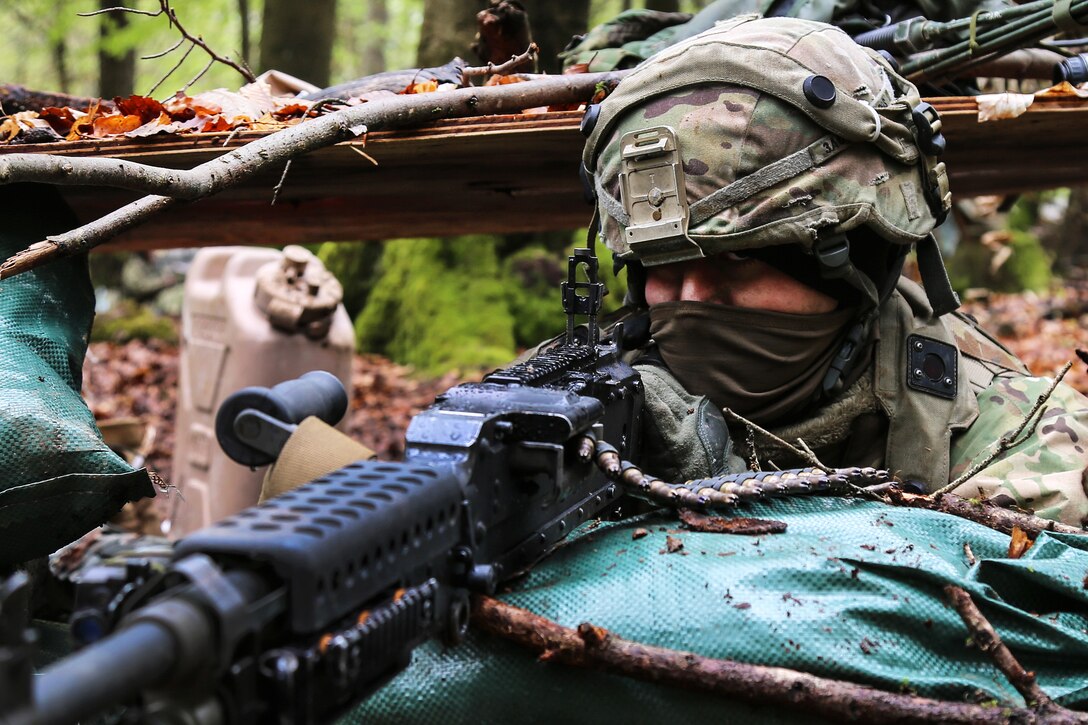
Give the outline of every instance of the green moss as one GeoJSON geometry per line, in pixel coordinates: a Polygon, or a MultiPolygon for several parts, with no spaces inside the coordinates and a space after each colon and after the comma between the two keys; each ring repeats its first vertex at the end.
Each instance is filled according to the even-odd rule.
{"type": "Polygon", "coordinates": [[[316,246],[315,254],[330,272],[341,282],[344,292],[344,305],[349,315],[353,318],[361,312],[376,281],[378,265],[383,253],[383,246],[378,243],[354,242],[327,242],[316,246]]]}
{"type": "Polygon", "coordinates": [[[154,339],[176,344],[178,339],[176,322],[167,316],[159,315],[146,305],[138,305],[130,301],[124,301],[108,314],[96,315],[91,332],[91,341],[126,342],[133,339],[144,340],[154,339]]]}
{"type": "Polygon", "coordinates": [[[504,364],[514,357],[514,321],[508,306],[506,283],[501,274],[494,237],[469,236],[445,240],[433,239],[410,239],[390,241],[385,244],[379,265],[380,276],[371,291],[366,306],[356,319],[357,340],[360,350],[384,354],[398,362],[416,367],[420,372],[432,374],[456,368],[463,370],[495,367],[504,364]]]}
{"type": "MultiPolygon", "coordinates": [[[[565,318],[562,308],[560,286],[567,276],[567,258],[576,248],[585,244],[585,231],[574,233],[572,243],[561,254],[538,246],[528,247],[515,253],[505,260],[503,266],[505,277],[512,283],[509,287],[509,306],[515,321],[515,335],[518,346],[528,347],[561,333],[565,327],[565,318]]],[[[612,274],[612,254],[602,245],[598,245],[599,280],[604,283],[608,292],[602,304],[602,315],[620,308],[626,291],[625,278],[612,274]]]]}
{"type": "Polygon", "coordinates": [[[1052,261],[1036,236],[1025,231],[1011,231],[1008,244],[1012,253],[996,270],[991,267],[995,252],[980,244],[961,244],[948,264],[949,274],[954,288],[961,292],[972,287],[984,287],[993,291],[1014,293],[1029,290],[1042,291],[1048,287],[1052,278],[1052,261]]]}

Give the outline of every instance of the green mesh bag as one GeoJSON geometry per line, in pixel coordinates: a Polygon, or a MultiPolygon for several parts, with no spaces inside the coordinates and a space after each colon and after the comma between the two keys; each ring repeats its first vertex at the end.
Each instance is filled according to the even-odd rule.
{"type": "MultiPolygon", "coordinates": [[[[689,532],[672,515],[657,513],[619,523],[585,527],[500,598],[570,627],[589,621],[627,639],[713,657],[781,667],[938,699],[1024,704],[985,654],[967,645],[968,632],[957,614],[944,600],[943,586],[951,582],[966,589],[1024,667],[1035,672],[1042,689],[1068,708],[1088,709],[1088,593],[1083,584],[1088,567],[1088,537],[1043,534],[1021,559],[1007,559],[1009,536],[949,515],[842,498],[808,498],[776,501],[747,508],[744,514],[787,522],[785,534],[756,537],[689,532]],[[683,540],[681,552],[666,553],[666,535],[683,540]],[[967,564],[963,544],[969,543],[978,563],[967,564]],[[634,529],[648,528],[645,538],[633,539],[634,529]]],[[[813,717],[612,675],[537,661],[533,653],[491,636],[471,633],[464,645],[448,649],[434,643],[420,649],[409,667],[344,719],[344,723],[558,722],[815,722],[813,717]]]]}
{"type": "MultiPolygon", "coordinates": [[[[91,412],[81,398],[82,366],[94,311],[94,297],[84,255],[53,263],[0,282],[0,522],[0,569],[46,555],[106,521],[127,501],[154,495],[146,470],[135,471],[104,444],[91,412]]],[[[78,223],[53,186],[27,184],[6,186],[0,230],[0,259],[4,259],[51,234],[67,231],[78,223]]]]}

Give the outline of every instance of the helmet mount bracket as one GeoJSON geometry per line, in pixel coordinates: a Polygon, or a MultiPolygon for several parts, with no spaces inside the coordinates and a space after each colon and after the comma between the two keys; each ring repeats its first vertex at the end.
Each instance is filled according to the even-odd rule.
{"type": "Polygon", "coordinates": [[[629,247],[646,264],[653,265],[688,260],[704,256],[702,250],[687,235],[689,217],[685,177],[675,132],[668,126],[660,126],[625,133],[620,140],[622,167],[619,177],[621,202],[629,218],[624,234],[629,247]]]}

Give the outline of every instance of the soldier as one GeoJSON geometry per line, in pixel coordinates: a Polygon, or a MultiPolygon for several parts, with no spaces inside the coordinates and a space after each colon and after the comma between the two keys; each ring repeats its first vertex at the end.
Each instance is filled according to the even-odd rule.
{"type": "Polygon", "coordinates": [[[991,497],[1004,493],[1042,516],[1081,526],[1087,513],[1088,398],[1058,384],[1036,414],[1031,412],[1052,381],[1034,376],[1007,349],[959,313],[932,232],[950,206],[939,118],[887,61],[829,25],[793,19],[746,17],[720,23],[712,30],[667,49],[626,78],[607,99],[587,113],[583,163],[596,193],[601,239],[627,267],[631,300],[649,335],[631,340],[647,390],[645,471],[678,481],[740,470],[757,458],[782,468],[803,464],[786,449],[752,437],[742,424],[727,424],[719,411],[725,407],[790,441],[802,438],[826,464],[888,467],[899,479],[931,492],[984,463],[955,493],[991,497]],[[904,258],[915,246],[925,290],[901,276],[904,258]],[[993,458],[994,446],[1034,414],[1016,443],[993,458]]]}

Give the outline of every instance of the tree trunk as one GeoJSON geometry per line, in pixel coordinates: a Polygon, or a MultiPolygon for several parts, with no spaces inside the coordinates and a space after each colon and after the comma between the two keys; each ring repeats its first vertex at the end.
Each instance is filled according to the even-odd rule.
{"type": "Polygon", "coordinates": [[[680,12],[680,5],[679,0],[646,0],[645,9],[667,12],[680,12]]]}
{"type": "Polygon", "coordinates": [[[1062,221],[1055,231],[1044,236],[1043,243],[1054,257],[1056,272],[1068,274],[1072,268],[1088,266],[1088,186],[1071,188],[1068,207],[1062,221]]]}
{"type": "Polygon", "coordinates": [[[332,44],[335,34],[336,0],[310,0],[304,3],[296,0],[266,0],[263,15],[263,26],[260,47],[260,70],[276,69],[295,76],[318,86],[328,86],[330,82],[332,44]]]}
{"type": "Polygon", "coordinates": [[[447,0],[424,0],[424,15],[417,55],[417,65],[424,68],[428,67],[441,66],[457,56],[472,62],[474,58],[471,47],[477,31],[476,14],[488,6],[484,0],[462,0],[458,3],[447,0]]]}
{"type": "Polygon", "coordinates": [[[368,0],[365,33],[365,39],[360,60],[360,75],[365,76],[375,74],[387,70],[385,54],[385,48],[389,16],[386,0],[368,0]]]}
{"type": "Polygon", "coordinates": [[[557,56],[567,45],[573,36],[583,34],[588,30],[589,18],[589,0],[570,0],[560,3],[549,0],[520,0],[529,16],[533,39],[541,49],[538,64],[540,72],[553,73],[561,73],[561,63],[557,56]]]}
{"type": "MultiPolygon", "coordinates": [[[[101,47],[98,54],[99,66],[99,81],[98,92],[103,98],[126,97],[134,94],[135,80],[135,64],[136,58],[135,49],[130,49],[122,55],[116,55],[101,47]]],[[[104,41],[115,32],[125,28],[129,22],[129,14],[121,10],[100,15],[100,39],[104,41]]],[[[99,6],[103,9],[116,7],[120,4],[112,0],[99,0],[99,6]]]]}
{"type": "Polygon", "coordinates": [[[251,31],[249,19],[250,4],[248,0],[238,0],[238,9],[241,27],[240,32],[240,43],[241,63],[247,67],[250,67],[251,37],[251,31]]]}
{"type": "Polygon", "coordinates": [[[52,52],[54,65],[58,79],[58,86],[61,92],[68,93],[70,85],[70,74],[68,69],[67,56],[68,47],[64,37],[58,37],[52,43],[52,52]]]}

